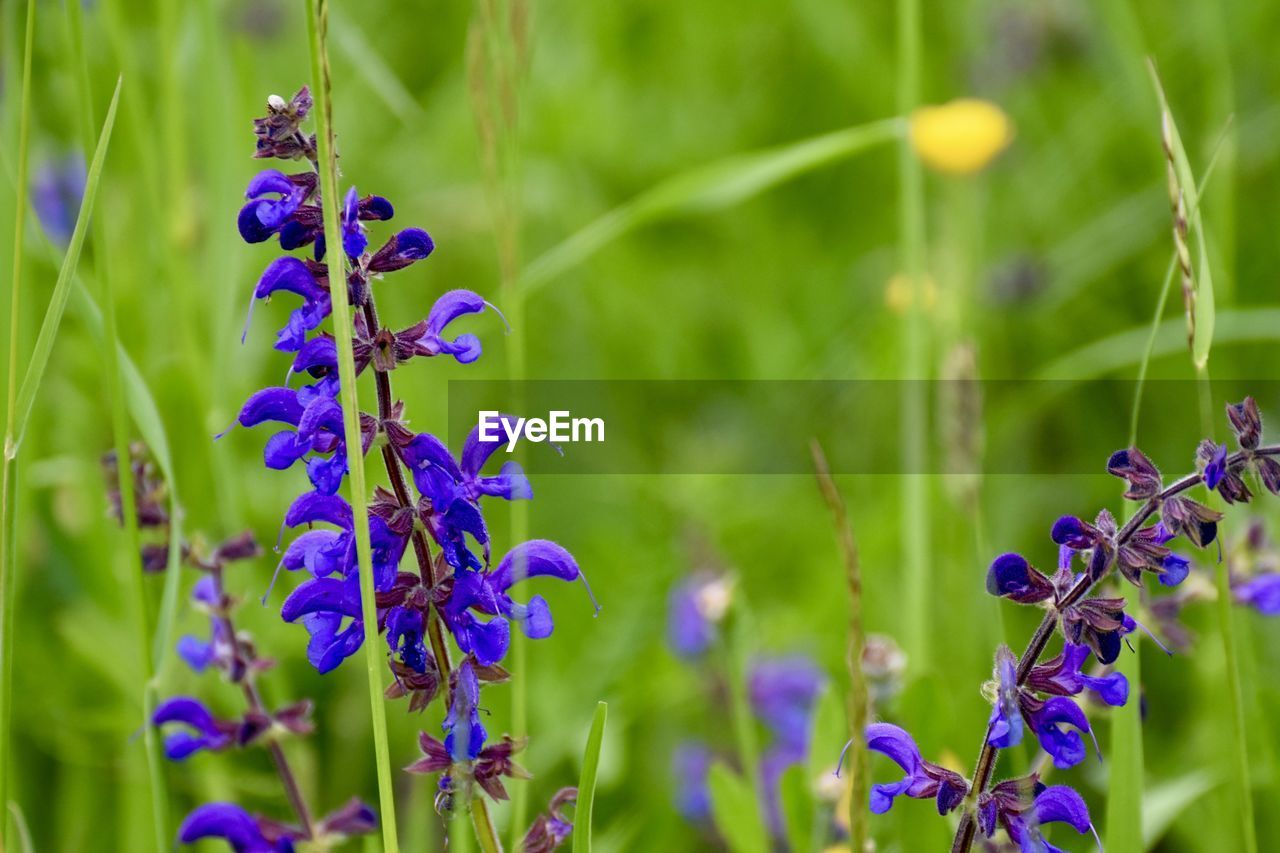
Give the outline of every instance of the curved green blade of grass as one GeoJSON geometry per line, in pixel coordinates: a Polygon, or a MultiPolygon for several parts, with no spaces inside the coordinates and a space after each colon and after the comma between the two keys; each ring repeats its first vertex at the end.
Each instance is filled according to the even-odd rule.
{"type": "Polygon", "coordinates": [[[364,78],[372,94],[381,99],[403,123],[418,119],[424,112],[402,80],[382,57],[382,53],[372,44],[358,26],[337,8],[333,7],[330,11],[335,43],[339,51],[343,54],[351,69],[364,78]]]}
{"type": "Polygon", "coordinates": [[[525,293],[536,291],[585,260],[611,242],[641,226],[672,217],[712,212],[735,205],[793,178],[901,137],[906,122],[895,117],[836,131],[778,147],[733,156],[669,177],[627,202],[611,210],[529,263],[519,281],[525,293]]]}
{"type": "MultiPolygon", "coordinates": [[[[155,399],[141,373],[115,334],[108,334],[101,311],[81,280],[76,280],[76,291],[84,306],[84,315],[99,342],[115,341],[115,346],[108,356],[108,368],[118,374],[123,383],[122,394],[112,396],[112,400],[121,399],[162,474],[166,485],[169,507],[168,556],[164,586],[152,645],[153,681],[164,669],[170,649],[181,579],[182,513],[175,468],[166,431],[155,399]]],[[[93,130],[96,124],[92,100],[90,69],[84,47],[82,11],[78,3],[69,3],[66,7],[70,49],[77,70],[82,129],[86,156],[92,156],[93,130]]],[[[95,248],[94,256],[109,300],[115,278],[110,271],[110,245],[103,216],[91,220],[95,248]]]]}
{"type": "MultiPolygon", "coordinates": [[[[10,755],[11,693],[14,632],[13,628],[16,567],[16,498],[17,494],[16,445],[16,416],[17,362],[27,184],[31,105],[31,82],[35,24],[35,1],[27,0],[17,147],[18,163],[15,191],[15,213],[12,267],[6,393],[6,427],[2,455],[0,481],[0,754],[10,755]]],[[[0,847],[6,846],[8,821],[4,819],[8,802],[9,764],[7,760],[0,767],[0,847]]]]}
{"type": "Polygon", "coordinates": [[[590,853],[592,846],[594,799],[601,750],[607,715],[607,702],[598,702],[585,748],[583,765],[578,784],[578,797],[575,809],[572,849],[573,853],[590,853]]]}
{"type": "MultiPolygon", "coordinates": [[[[11,434],[12,441],[6,440],[6,455],[15,454],[20,446],[51,354],[70,293],[74,272],[79,260],[88,228],[88,219],[95,202],[107,150],[114,125],[122,84],[120,77],[112,98],[87,175],[84,195],[74,229],[22,383],[17,394],[15,427],[11,434]]],[[[24,180],[20,169],[19,181],[24,180]]]]}
{"type": "MultiPolygon", "coordinates": [[[[1143,324],[1089,343],[1051,362],[1036,372],[1035,379],[1065,382],[1082,382],[1108,375],[1141,362],[1146,341],[1152,338],[1150,358],[1167,357],[1186,350],[1185,325],[1181,320],[1161,321],[1153,337],[1150,324],[1143,324]]],[[[1228,310],[1218,313],[1214,339],[1220,345],[1280,341],[1280,306],[1262,306],[1252,308],[1228,310]]]]}
{"type": "MultiPolygon", "coordinates": [[[[383,656],[379,649],[379,634],[375,597],[365,475],[352,338],[353,327],[345,274],[339,274],[340,266],[328,276],[339,367],[346,450],[348,456],[349,500],[353,515],[358,559],[364,642],[380,804],[383,849],[390,853],[398,850],[395,803],[382,681],[383,656]]],[[[326,47],[328,0],[307,0],[307,15],[312,83],[316,106],[318,156],[326,241],[334,249],[330,254],[329,265],[342,265],[344,258],[338,203],[338,184],[329,60],[326,47]]]]}

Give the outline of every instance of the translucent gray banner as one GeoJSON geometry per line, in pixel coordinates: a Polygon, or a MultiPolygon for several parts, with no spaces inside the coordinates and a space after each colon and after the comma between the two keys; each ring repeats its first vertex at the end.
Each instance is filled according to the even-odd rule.
{"type": "MultiPolygon", "coordinates": [[[[521,381],[452,381],[449,385],[449,445],[457,449],[489,412],[489,432],[500,439],[504,434],[496,412],[524,418],[514,454],[500,448],[492,463],[516,458],[533,474],[811,474],[809,440],[820,440],[835,473],[878,475],[921,474],[1064,475],[1101,473],[1111,452],[1127,445],[1135,390],[1134,381],[1071,382],[999,380],[899,381],[600,381],[543,380],[521,381]],[[911,457],[904,411],[927,411],[927,418],[914,427],[923,438],[924,454],[911,457]]],[[[1201,390],[1194,381],[1150,381],[1145,385],[1138,423],[1138,445],[1159,465],[1180,471],[1190,468],[1200,437],[1231,442],[1224,405],[1253,395],[1264,413],[1280,412],[1280,381],[1215,380],[1211,388],[1214,436],[1201,436],[1201,390]]]]}

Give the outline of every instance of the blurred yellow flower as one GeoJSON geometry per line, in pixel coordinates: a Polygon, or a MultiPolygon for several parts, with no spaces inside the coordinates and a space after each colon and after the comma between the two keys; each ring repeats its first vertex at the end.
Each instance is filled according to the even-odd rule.
{"type": "Polygon", "coordinates": [[[851,846],[848,844],[838,844],[829,846],[824,849],[823,853],[851,853],[851,846]]]}
{"type": "Polygon", "coordinates": [[[959,175],[972,174],[986,167],[1013,139],[1013,123],[999,107],[988,101],[967,98],[954,100],[944,105],[920,107],[910,115],[910,142],[924,163],[937,171],[959,175]]]}
{"type": "MultiPolygon", "coordinates": [[[[895,314],[904,315],[910,310],[913,300],[912,282],[907,275],[901,273],[893,275],[886,284],[884,297],[886,306],[895,314]]],[[[937,289],[933,278],[925,273],[920,284],[923,310],[927,312],[932,310],[937,300],[937,289]]]]}

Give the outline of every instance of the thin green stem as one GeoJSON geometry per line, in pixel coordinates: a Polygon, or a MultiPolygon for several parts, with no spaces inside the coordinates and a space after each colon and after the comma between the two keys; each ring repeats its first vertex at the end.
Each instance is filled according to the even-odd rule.
{"type": "Polygon", "coordinates": [[[16,445],[15,440],[17,385],[17,368],[23,249],[27,201],[29,137],[30,130],[32,60],[35,24],[35,1],[27,0],[19,130],[12,274],[10,286],[10,312],[6,390],[6,424],[0,480],[0,753],[7,757],[0,769],[0,847],[4,846],[8,822],[3,817],[7,809],[10,766],[11,693],[14,632],[13,628],[16,567],[15,543],[16,533],[16,445]]]}
{"type": "MultiPolygon", "coordinates": [[[[1239,816],[1244,853],[1258,853],[1252,796],[1251,772],[1240,665],[1228,560],[1221,560],[1215,570],[1215,583],[1217,590],[1217,612],[1226,672],[1227,711],[1232,738],[1231,749],[1232,779],[1239,816]]],[[[1206,365],[1197,365],[1196,378],[1204,436],[1211,437],[1214,433],[1214,424],[1211,379],[1206,365]]]]}
{"type": "Polygon", "coordinates": [[[865,853],[868,847],[869,833],[867,804],[869,795],[869,758],[864,735],[868,721],[870,702],[866,681],[862,669],[862,657],[866,639],[863,618],[861,565],[857,546],[845,503],[835,483],[820,445],[814,440],[810,445],[820,490],[833,516],[845,569],[849,601],[847,664],[850,680],[850,687],[847,701],[850,733],[847,761],[852,788],[849,808],[850,850],[854,853],[865,853]]]}
{"type": "MultiPolygon", "coordinates": [[[[909,133],[903,135],[899,144],[898,170],[899,186],[899,246],[902,274],[908,278],[912,302],[906,316],[901,358],[904,379],[901,404],[904,429],[902,455],[904,473],[900,509],[900,535],[905,562],[904,583],[906,606],[905,645],[918,672],[929,666],[929,613],[931,585],[929,581],[930,515],[928,481],[925,475],[927,412],[926,383],[929,359],[924,298],[925,256],[926,251],[924,183],[921,164],[910,145],[909,133]]],[[[897,0],[898,76],[897,106],[900,114],[909,118],[919,101],[921,56],[920,0],[897,0]]]]}
{"type": "Polygon", "coordinates": [[[346,451],[348,456],[350,504],[353,514],[359,569],[364,640],[380,802],[383,849],[388,853],[398,850],[394,795],[381,672],[384,663],[380,650],[366,494],[366,484],[352,338],[354,329],[343,261],[342,234],[339,219],[339,195],[332,109],[330,71],[326,45],[327,27],[327,0],[308,0],[308,27],[314,95],[317,103],[318,155],[326,243],[330,248],[329,284],[339,365],[346,451]]]}

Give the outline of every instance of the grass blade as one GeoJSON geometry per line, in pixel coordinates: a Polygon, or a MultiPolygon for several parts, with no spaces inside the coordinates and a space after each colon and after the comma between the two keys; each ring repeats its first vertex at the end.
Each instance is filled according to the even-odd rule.
{"type": "MultiPolygon", "coordinates": [[[[35,1],[27,0],[18,139],[18,170],[15,191],[15,214],[12,275],[10,283],[10,312],[6,396],[6,425],[0,476],[0,754],[10,755],[11,693],[14,632],[13,628],[16,567],[16,506],[17,484],[15,431],[16,415],[17,362],[24,234],[27,200],[32,60],[35,24],[35,1]]],[[[9,761],[0,766],[0,819],[8,802],[9,761]]],[[[7,820],[0,824],[0,847],[6,846],[7,820]]]]}
{"type": "Polygon", "coordinates": [[[88,227],[88,220],[95,202],[107,150],[113,130],[123,78],[119,79],[104,121],[88,172],[80,211],[47,309],[39,331],[33,352],[17,396],[15,429],[11,432],[12,446],[6,448],[6,453],[16,453],[21,443],[44,373],[46,369],[70,293],[73,275],[79,260],[88,227]]]}
{"type": "Polygon", "coordinates": [[[578,796],[575,811],[572,849],[573,853],[590,853],[592,846],[592,829],[594,800],[600,754],[607,716],[607,703],[601,701],[597,704],[585,750],[583,765],[578,784],[578,796]]]}
{"type": "Polygon", "coordinates": [[[837,131],[763,151],[735,155],[668,178],[620,206],[613,209],[529,263],[519,281],[524,292],[534,292],[582,262],[613,241],[643,225],[675,216],[707,213],[730,207],[798,176],[903,136],[904,121],[892,118],[837,131]]]}
{"type": "Polygon", "coordinates": [[[409,90],[394,71],[382,57],[382,53],[371,43],[357,25],[335,7],[330,12],[336,46],[354,71],[364,77],[372,94],[381,99],[397,118],[406,123],[421,118],[423,111],[409,90]]]}
{"type": "MultiPolygon", "coordinates": [[[[380,651],[366,495],[366,486],[352,337],[354,330],[344,274],[339,274],[340,267],[329,275],[334,329],[338,355],[345,438],[349,470],[349,499],[353,514],[359,570],[364,642],[379,793],[383,850],[390,853],[398,850],[395,804],[381,673],[384,661],[380,651]]],[[[337,165],[334,138],[329,62],[326,48],[328,0],[309,0],[307,17],[313,90],[316,101],[318,155],[326,241],[332,249],[328,260],[331,266],[344,264],[342,234],[339,221],[337,165]]]]}
{"type": "MultiPolygon", "coordinates": [[[[1140,363],[1145,342],[1150,335],[1150,325],[1144,324],[1091,342],[1045,365],[1035,375],[1036,379],[1063,382],[1082,382],[1108,375],[1140,363]]],[[[1280,341],[1280,306],[1261,306],[1252,308],[1222,311],[1218,314],[1215,338],[1219,345],[1280,341]]],[[[1185,326],[1181,320],[1165,320],[1159,324],[1151,346],[1150,358],[1168,357],[1186,349],[1185,326]]]]}

